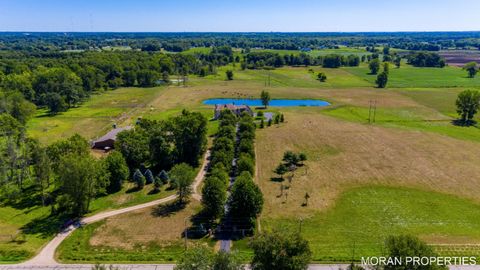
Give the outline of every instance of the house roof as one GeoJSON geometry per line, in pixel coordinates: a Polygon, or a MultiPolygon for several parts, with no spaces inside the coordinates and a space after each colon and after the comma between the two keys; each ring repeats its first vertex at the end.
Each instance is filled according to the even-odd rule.
{"type": "Polygon", "coordinates": [[[251,108],[247,105],[243,105],[225,104],[216,104],[215,106],[215,110],[222,110],[227,109],[232,110],[245,109],[249,109],[251,108]]]}
{"type": "Polygon", "coordinates": [[[94,143],[101,142],[109,140],[116,140],[116,138],[117,134],[123,131],[132,129],[132,126],[125,126],[127,127],[116,128],[108,132],[108,133],[94,141],[92,142],[94,143]]]}

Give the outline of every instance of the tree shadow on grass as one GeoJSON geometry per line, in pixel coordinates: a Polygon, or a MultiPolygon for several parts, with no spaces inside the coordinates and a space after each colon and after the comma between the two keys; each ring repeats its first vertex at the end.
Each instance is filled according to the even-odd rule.
{"type": "Polygon", "coordinates": [[[71,218],[71,217],[64,215],[50,215],[45,217],[37,218],[26,224],[21,228],[22,233],[27,234],[39,234],[42,238],[46,238],[52,236],[56,234],[61,230],[62,226],[65,222],[71,218]]]}
{"type": "Polygon", "coordinates": [[[463,127],[475,127],[479,128],[475,125],[477,125],[477,121],[474,120],[464,121],[460,119],[455,119],[454,121],[453,119],[451,123],[456,126],[463,127]]]}
{"type": "Polygon", "coordinates": [[[280,177],[273,177],[270,179],[272,182],[276,182],[281,183],[285,181],[285,179],[280,177]]]}
{"type": "Polygon", "coordinates": [[[215,223],[204,210],[203,210],[198,213],[194,215],[190,218],[192,225],[184,230],[181,237],[185,238],[186,236],[190,239],[200,239],[212,235],[215,228],[215,223]]]}
{"type": "Polygon", "coordinates": [[[156,217],[167,217],[172,215],[186,208],[187,203],[176,200],[176,201],[169,203],[160,205],[156,207],[152,210],[152,215],[156,217]]]}
{"type": "Polygon", "coordinates": [[[3,200],[3,204],[14,208],[23,210],[24,209],[28,209],[36,206],[41,207],[41,194],[37,192],[37,191],[33,186],[28,188],[24,189],[20,195],[13,198],[3,200]]]}
{"type": "Polygon", "coordinates": [[[148,195],[152,195],[157,194],[161,192],[161,190],[157,188],[155,188],[151,190],[146,194],[148,195]]]}
{"type": "Polygon", "coordinates": [[[143,189],[136,186],[135,186],[131,188],[130,188],[124,192],[127,194],[128,194],[140,191],[141,190],[143,189]]]}

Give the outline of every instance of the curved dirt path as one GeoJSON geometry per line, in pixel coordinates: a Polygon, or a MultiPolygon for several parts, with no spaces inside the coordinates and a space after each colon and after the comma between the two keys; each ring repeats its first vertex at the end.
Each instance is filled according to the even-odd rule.
{"type": "MultiPolygon", "coordinates": [[[[59,245],[74,231],[79,227],[85,225],[97,222],[104,219],[114,216],[150,207],[175,200],[178,195],[170,195],[170,196],[146,203],[120,209],[109,211],[99,213],[89,217],[82,218],[79,223],[70,226],[70,227],[59,233],[45,246],[42,249],[35,257],[18,265],[25,266],[47,266],[58,265],[55,259],[55,252],[59,245]]],[[[209,157],[210,157],[210,151],[207,151],[202,160],[202,165],[192,184],[192,188],[193,192],[192,197],[197,200],[201,200],[201,193],[197,190],[205,176],[209,157]]]]}

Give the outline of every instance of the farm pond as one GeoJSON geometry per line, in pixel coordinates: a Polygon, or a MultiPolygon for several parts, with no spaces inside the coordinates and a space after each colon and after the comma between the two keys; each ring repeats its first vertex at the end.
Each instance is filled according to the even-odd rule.
{"type": "MultiPolygon", "coordinates": [[[[273,99],[269,101],[269,106],[283,107],[306,106],[314,106],[319,107],[328,106],[331,104],[323,100],[307,99],[273,99]]],[[[215,99],[208,99],[203,101],[203,104],[209,105],[224,104],[244,105],[253,106],[263,106],[261,99],[236,99],[220,98],[215,99]]]]}

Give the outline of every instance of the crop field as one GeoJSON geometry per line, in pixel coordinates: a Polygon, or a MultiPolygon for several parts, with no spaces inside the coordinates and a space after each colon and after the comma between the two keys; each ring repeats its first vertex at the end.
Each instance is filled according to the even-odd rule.
{"type": "Polygon", "coordinates": [[[480,63],[480,51],[478,50],[446,50],[444,51],[440,51],[439,54],[444,57],[448,65],[452,66],[463,67],[466,63],[471,62],[475,62],[480,63]]]}
{"type": "MultiPolygon", "coordinates": [[[[287,227],[298,228],[309,241],[316,261],[344,261],[369,255],[380,255],[384,238],[391,233],[410,233],[418,236],[434,246],[442,254],[469,255],[480,256],[480,250],[474,247],[480,243],[479,223],[480,205],[480,157],[477,150],[480,145],[480,130],[477,126],[463,127],[452,124],[456,117],[455,100],[458,93],[465,89],[479,89],[480,78],[467,79],[466,72],[457,67],[435,68],[416,68],[404,64],[399,68],[391,67],[388,89],[374,88],[375,75],[369,75],[367,66],[330,69],[315,67],[287,67],[274,70],[241,70],[239,64],[218,68],[218,74],[201,77],[190,76],[186,87],[176,85],[144,89],[124,88],[95,96],[80,107],[56,116],[39,115],[29,123],[29,134],[47,143],[78,133],[90,139],[101,135],[114,123],[127,124],[138,117],[160,120],[179,113],[184,109],[199,111],[209,118],[213,117],[213,107],[201,103],[207,98],[258,98],[262,90],[268,90],[273,98],[320,99],[330,102],[331,106],[323,108],[303,107],[270,107],[267,111],[285,114],[285,123],[257,130],[257,180],[265,197],[265,205],[260,220],[263,231],[287,227]],[[291,183],[287,180],[280,182],[273,170],[281,161],[283,153],[288,150],[307,153],[308,161],[292,175],[291,183]],[[329,77],[325,83],[317,81],[315,75],[321,71],[329,77]],[[224,74],[227,69],[234,70],[234,80],[227,81],[224,74]],[[371,102],[376,102],[375,122],[370,108],[371,102]],[[281,192],[282,184],[288,187],[286,195],[281,192]],[[310,198],[306,205],[304,196],[308,191],[310,198]]],[[[77,231],[61,245],[57,255],[63,261],[169,262],[177,260],[184,250],[182,235],[186,222],[198,212],[200,205],[193,201],[188,206],[168,215],[156,215],[154,208],[126,214],[87,226],[77,231]]],[[[46,209],[23,212],[29,209],[0,208],[0,211],[17,211],[24,220],[12,224],[0,219],[0,230],[4,227],[11,233],[32,220],[48,214],[46,209]]],[[[92,208],[97,212],[118,201],[114,208],[148,199],[144,195],[137,198],[99,198],[92,208]]],[[[36,235],[26,241],[31,246],[23,258],[30,256],[47,241],[36,235]]],[[[233,249],[239,251],[246,260],[251,254],[247,238],[233,243],[233,249]]],[[[215,247],[215,241],[200,239],[188,243],[215,247]]],[[[209,120],[210,134],[214,134],[217,123],[209,120]]],[[[340,48],[348,54],[357,50],[340,48]]]]}

